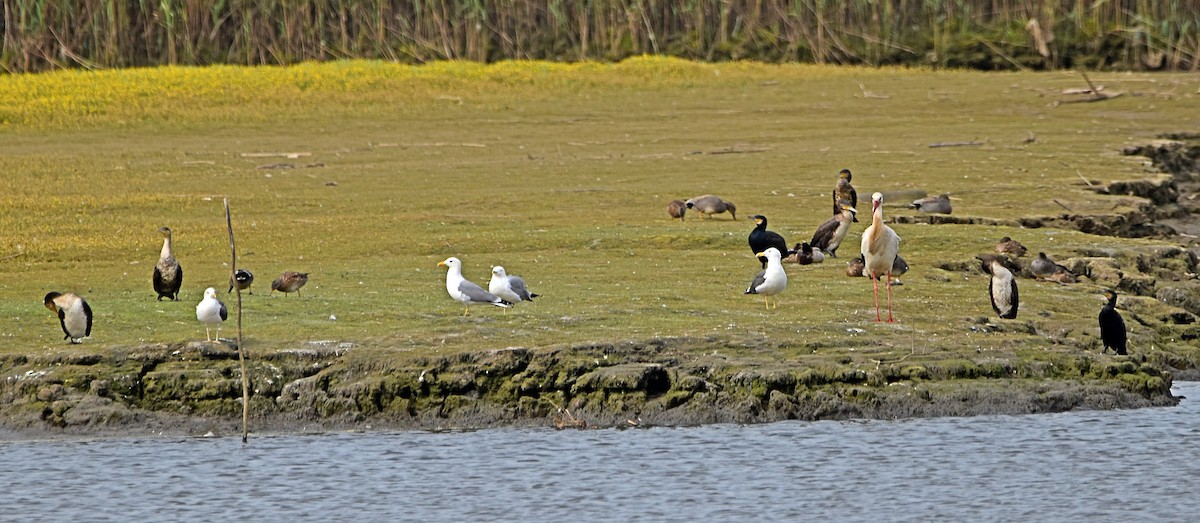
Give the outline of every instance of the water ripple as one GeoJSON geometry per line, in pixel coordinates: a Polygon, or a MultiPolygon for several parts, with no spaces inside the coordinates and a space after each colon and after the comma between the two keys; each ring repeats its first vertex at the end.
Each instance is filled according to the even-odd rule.
{"type": "MultiPolygon", "coordinates": [[[[238,438],[117,440],[0,443],[0,453],[9,473],[0,478],[0,512],[6,521],[170,519],[296,521],[359,520],[441,520],[540,521],[560,519],[666,521],[699,520],[960,521],[964,520],[1111,521],[1146,520],[1182,521],[1199,512],[1200,454],[1193,442],[1200,431],[1200,407],[1186,399],[1178,407],[1124,411],[892,421],[810,422],[623,430],[556,431],[549,429],[507,429],[451,433],[416,432],[256,437],[245,447],[238,438]]],[[[1175,393],[1200,398],[1200,383],[1177,383],[1175,393]]]]}

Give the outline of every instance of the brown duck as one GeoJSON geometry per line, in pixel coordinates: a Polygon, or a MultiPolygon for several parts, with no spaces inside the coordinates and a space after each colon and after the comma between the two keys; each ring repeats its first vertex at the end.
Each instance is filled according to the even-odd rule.
{"type": "Polygon", "coordinates": [[[667,210],[668,214],[674,219],[679,219],[681,222],[684,221],[687,208],[685,202],[678,200],[672,200],[668,205],[667,210]]]}
{"type": "Polygon", "coordinates": [[[273,281],[271,285],[271,292],[280,291],[285,293],[285,296],[291,292],[295,292],[300,295],[299,290],[308,282],[308,273],[302,273],[290,271],[284,273],[273,281]]]}
{"type": "Polygon", "coordinates": [[[998,242],[995,248],[996,253],[999,254],[1009,255],[1015,257],[1020,257],[1026,254],[1027,250],[1025,246],[1019,242],[1007,236],[1003,236],[998,242]]]}

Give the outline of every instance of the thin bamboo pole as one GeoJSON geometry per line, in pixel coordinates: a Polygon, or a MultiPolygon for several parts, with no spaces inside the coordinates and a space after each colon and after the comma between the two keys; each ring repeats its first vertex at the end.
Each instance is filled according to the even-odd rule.
{"type": "MultiPolygon", "coordinates": [[[[232,285],[236,290],[236,301],[237,345],[242,378],[242,392],[243,408],[242,418],[243,424],[242,441],[245,445],[248,441],[249,393],[249,385],[247,367],[243,339],[242,316],[242,300],[241,289],[239,285],[232,285]]],[[[224,198],[224,206],[231,249],[230,282],[236,282],[237,258],[235,241],[228,198],[224,198]]]]}

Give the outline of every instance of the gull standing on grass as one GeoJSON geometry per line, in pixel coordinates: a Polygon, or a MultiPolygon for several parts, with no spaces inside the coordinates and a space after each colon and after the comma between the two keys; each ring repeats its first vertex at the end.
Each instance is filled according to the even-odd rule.
{"type": "Polygon", "coordinates": [[[437,264],[448,268],[446,280],[446,288],[449,296],[465,305],[464,317],[469,315],[470,305],[484,304],[507,308],[513,304],[504,300],[500,297],[485,290],[476,284],[465,279],[462,275],[461,268],[462,263],[457,257],[451,257],[437,264]]]}
{"type": "Polygon", "coordinates": [[[228,313],[226,306],[216,298],[216,289],[210,287],[205,290],[204,294],[204,298],[196,307],[196,315],[198,320],[205,325],[206,331],[206,342],[220,342],[219,332],[221,323],[227,319],[228,313]],[[211,336],[211,328],[215,327],[217,332],[217,338],[214,340],[211,336]]]}
{"type": "MultiPolygon", "coordinates": [[[[787,275],[781,263],[782,256],[778,249],[772,247],[755,255],[767,258],[767,265],[754,278],[744,294],[756,294],[763,295],[767,310],[771,308],[770,297],[778,295],[786,289],[787,283],[787,275]]],[[[775,303],[775,308],[779,307],[777,297],[775,303]]]]}
{"type": "Polygon", "coordinates": [[[504,300],[514,304],[523,301],[532,301],[533,298],[540,296],[539,294],[529,292],[524,281],[521,277],[514,275],[507,275],[503,266],[496,266],[492,268],[492,273],[488,291],[504,300]]]}

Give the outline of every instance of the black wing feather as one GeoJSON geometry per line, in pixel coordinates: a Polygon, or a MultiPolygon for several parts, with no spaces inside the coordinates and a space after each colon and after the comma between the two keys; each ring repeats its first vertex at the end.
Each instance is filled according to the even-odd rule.
{"type": "Polygon", "coordinates": [[[92,310],[87,302],[83,300],[82,304],[86,319],[86,327],[85,336],[90,336],[91,334],[93,322],[93,314],[92,310]]]}
{"type": "Polygon", "coordinates": [[[70,333],[67,328],[65,324],[65,310],[60,307],[57,310],[57,315],[60,321],[60,325],[65,335],[64,339],[70,339],[71,337],[70,333]]]}

